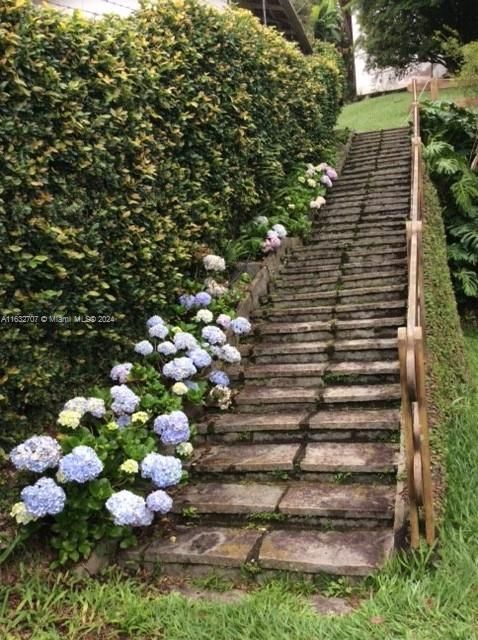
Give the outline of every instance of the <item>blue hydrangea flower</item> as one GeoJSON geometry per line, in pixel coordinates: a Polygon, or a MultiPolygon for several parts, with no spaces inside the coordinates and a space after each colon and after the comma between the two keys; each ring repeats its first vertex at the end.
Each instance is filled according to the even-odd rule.
{"type": "Polygon", "coordinates": [[[213,325],[206,325],[202,330],[202,338],[212,345],[220,344],[221,345],[225,343],[227,338],[224,332],[219,328],[213,325]]]}
{"type": "Polygon", "coordinates": [[[198,293],[194,296],[196,305],[198,306],[205,307],[209,305],[211,303],[212,299],[211,295],[205,291],[203,291],[198,293]]]}
{"type": "Polygon", "coordinates": [[[61,459],[59,467],[60,473],[66,481],[81,483],[85,483],[98,477],[101,473],[103,469],[103,464],[92,447],[83,445],[79,445],[61,459]]]}
{"type": "Polygon", "coordinates": [[[153,512],[147,508],[145,500],[141,497],[127,490],[122,490],[111,495],[105,503],[106,508],[112,514],[115,525],[128,526],[149,526],[153,520],[154,516],[153,512]]]}
{"type": "Polygon", "coordinates": [[[164,414],[157,417],[154,423],[154,430],[161,438],[161,442],[166,446],[176,445],[188,440],[190,436],[189,422],[187,416],[181,411],[176,410],[171,412],[170,414],[164,414]]]}
{"type": "Polygon", "coordinates": [[[194,391],[197,391],[199,388],[199,384],[193,381],[185,380],[184,383],[188,388],[194,391]]]}
{"type": "Polygon", "coordinates": [[[79,413],[83,416],[86,411],[87,398],[83,397],[75,397],[75,398],[68,400],[65,404],[63,408],[64,410],[68,410],[75,411],[79,413]]]}
{"type": "Polygon", "coordinates": [[[165,514],[171,511],[173,503],[172,499],[165,491],[161,490],[156,490],[147,496],[146,500],[146,504],[148,509],[153,512],[157,512],[161,514],[165,514]]]}
{"type": "Polygon", "coordinates": [[[103,400],[99,398],[91,397],[87,399],[86,406],[86,413],[89,413],[96,418],[100,418],[104,416],[106,412],[105,404],[103,400]]]}
{"type": "Polygon", "coordinates": [[[112,397],[114,401],[111,406],[114,413],[118,415],[125,414],[131,414],[136,410],[141,399],[130,389],[125,385],[123,384],[118,386],[113,386],[110,391],[112,397]]]}
{"type": "Polygon", "coordinates": [[[245,335],[250,333],[252,327],[250,321],[243,317],[238,317],[230,322],[230,327],[234,334],[239,335],[245,335]]]}
{"type": "Polygon", "coordinates": [[[181,358],[176,358],[164,365],[162,372],[165,377],[171,378],[177,381],[181,381],[194,376],[197,372],[197,370],[190,358],[186,357],[179,357],[181,358]]]}
{"type": "Polygon", "coordinates": [[[169,415],[167,414],[161,414],[156,417],[153,424],[153,430],[157,435],[161,435],[163,431],[169,424],[169,415]]]}
{"type": "Polygon", "coordinates": [[[131,423],[131,416],[127,415],[121,415],[116,419],[116,423],[119,429],[125,428],[127,426],[131,423]]]}
{"type": "Polygon", "coordinates": [[[212,384],[216,385],[225,386],[229,386],[230,380],[226,373],[222,371],[218,370],[213,370],[209,375],[208,379],[212,384]]]}
{"type": "Polygon", "coordinates": [[[128,363],[124,363],[116,365],[112,368],[110,374],[110,378],[114,381],[118,382],[123,385],[127,380],[130,373],[133,367],[132,363],[126,362],[128,363]]]}
{"type": "Polygon", "coordinates": [[[173,343],[169,341],[165,341],[165,342],[160,343],[157,348],[157,350],[161,355],[168,356],[173,355],[177,352],[177,348],[176,347],[173,343]]]}
{"type": "Polygon", "coordinates": [[[147,340],[143,340],[136,344],[134,348],[135,352],[141,354],[139,355],[147,356],[151,354],[154,350],[154,348],[152,344],[147,340]]]}
{"type": "Polygon", "coordinates": [[[168,335],[169,331],[167,327],[164,324],[158,323],[154,325],[149,329],[149,336],[155,338],[157,338],[163,340],[168,335]]]}
{"type": "Polygon", "coordinates": [[[180,460],[172,456],[166,456],[156,453],[148,453],[141,463],[141,474],[143,478],[150,479],[157,487],[164,488],[177,484],[181,480],[182,470],[182,465],[180,460]]]}
{"type": "Polygon", "coordinates": [[[192,308],[196,305],[196,299],[194,295],[184,294],[180,296],[179,297],[179,301],[180,305],[184,307],[187,311],[188,310],[192,308]]]}
{"type": "Polygon", "coordinates": [[[60,460],[62,453],[59,443],[53,438],[49,436],[42,435],[40,436],[33,436],[13,449],[10,454],[10,460],[17,470],[29,470],[37,473],[41,473],[47,469],[56,467],[60,460]]]}
{"type": "Polygon", "coordinates": [[[198,343],[194,335],[190,333],[181,331],[175,334],[174,339],[174,343],[175,347],[179,350],[190,350],[194,349],[198,347],[198,343]]]}
{"type": "Polygon", "coordinates": [[[149,329],[155,325],[160,324],[164,324],[164,322],[162,318],[158,315],[154,315],[148,319],[146,323],[147,328],[149,329]]]}
{"type": "Polygon", "coordinates": [[[211,356],[209,354],[206,350],[198,348],[190,351],[186,354],[190,357],[192,361],[197,368],[203,368],[207,367],[211,364],[212,360],[211,356]]]}
{"type": "Polygon", "coordinates": [[[63,511],[66,499],[66,495],[63,489],[59,486],[50,478],[42,477],[35,484],[25,487],[21,493],[21,497],[29,514],[38,518],[48,515],[57,515],[63,511]]]}

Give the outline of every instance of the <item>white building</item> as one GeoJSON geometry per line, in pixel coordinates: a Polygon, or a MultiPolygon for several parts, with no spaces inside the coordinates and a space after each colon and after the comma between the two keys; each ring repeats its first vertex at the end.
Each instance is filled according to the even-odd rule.
{"type": "MultiPolygon", "coordinates": [[[[114,13],[126,16],[139,7],[139,0],[45,0],[46,3],[59,9],[70,12],[76,9],[81,10],[84,14],[93,18],[108,13],[114,13]]],[[[208,4],[221,8],[227,5],[227,0],[203,0],[208,4]]],[[[37,4],[41,4],[43,0],[36,0],[37,4]]]]}
{"type": "Polygon", "coordinates": [[[371,71],[367,71],[366,66],[366,56],[364,51],[356,44],[361,35],[361,29],[356,16],[352,15],[352,27],[355,50],[354,57],[356,80],[356,88],[358,96],[404,88],[409,84],[412,77],[422,77],[429,78],[433,75],[435,77],[440,77],[445,73],[446,69],[441,65],[432,65],[428,63],[421,64],[409,74],[399,78],[393,68],[388,68],[371,71]]]}

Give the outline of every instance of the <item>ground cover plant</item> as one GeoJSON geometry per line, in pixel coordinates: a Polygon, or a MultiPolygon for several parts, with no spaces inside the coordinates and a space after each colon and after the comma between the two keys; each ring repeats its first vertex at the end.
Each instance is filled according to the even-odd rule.
{"type": "Polygon", "coordinates": [[[0,278],[1,314],[0,409],[2,413],[1,445],[9,447],[45,414],[52,421],[64,398],[84,392],[107,366],[133,344],[146,319],[174,299],[191,266],[205,253],[215,253],[219,239],[236,236],[267,204],[300,162],[314,161],[330,143],[342,93],[341,66],[332,48],[323,46],[315,56],[307,57],[273,30],[264,28],[246,11],[217,12],[192,0],[159,1],[127,19],[113,16],[91,21],[13,0],[5,0],[0,6],[0,74],[3,80],[0,101],[0,245],[2,253],[0,278]]]}

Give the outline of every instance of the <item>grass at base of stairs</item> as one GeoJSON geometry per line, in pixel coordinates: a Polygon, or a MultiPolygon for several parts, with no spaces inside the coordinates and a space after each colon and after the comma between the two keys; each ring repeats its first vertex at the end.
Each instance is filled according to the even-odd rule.
{"type": "MultiPolygon", "coordinates": [[[[448,485],[446,508],[438,547],[431,551],[423,548],[417,553],[397,557],[381,572],[363,583],[354,595],[361,601],[355,613],[341,617],[316,616],[302,595],[309,590],[303,583],[277,579],[261,587],[254,587],[242,601],[236,604],[221,604],[203,600],[193,601],[175,593],[161,594],[164,583],[129,578],[117,572],[109,572],[100,579],[76,579],[66,574],[53,573],[48,576],[29,567],[13,582],[7,578],[0,588],[0,637],[4,640],[91,640],[126,640],[130,638],[137,640],[266,640],[472,640],[478,637],[478,406],[478,331],[467,335],[467,347],[473,379],[455,405],[455,410],[447,428],[447,451],[448,485]]],[[[339,581],[328,585],[326,594],[347,595],[348,591],[339,581]]]]}
{"type": "MultiPolygon", "coordinates": [[[[406,126],[409,120],[409,113],[412,97],[408,91],[404,90],[389,93],[375,97],[365,97],[358,101],[345,105],[338,119],[337,127],[341,129],[346,128],[360,132],[372,131],[380,129],[386,129],[406,126]]],[[[446,89],[439,92],[439,100],[450,100],[464,97],[463,91],[459,89],[446,89]]],[[[423,98],[430,98],[430,92],[424,92],[423,98]]]]}

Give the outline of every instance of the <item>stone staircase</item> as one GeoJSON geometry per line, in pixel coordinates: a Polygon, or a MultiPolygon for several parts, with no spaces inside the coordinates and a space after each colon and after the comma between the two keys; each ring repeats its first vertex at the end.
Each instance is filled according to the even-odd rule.
{"type": "Polygon", "coordinates": [[[315,220],[309,244],[289,252],[269,293],[254,316],[255,336],[242,347],[243,363],[233,374],[237,392],[234,411],[218,414],[211,412],[199,427],[200,442],[191,466],[192,482],[174,493],[177,526],[173,538],[155,540],[144,549],[144,563],[160,563],[169,570],[254,567],[264,570],[283,570],[344,575],[366,575],[382,565],[394,547],[394,522],[399,452],[400,395],[396,329],[405,322],[406,292],[406,249],[405,220],[409,211],[410,171],[409,130],[399,129],[355,135],[343,172],[315,220]]]}

